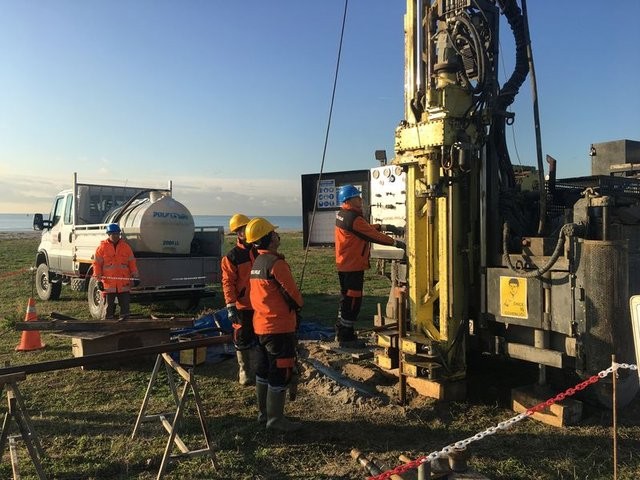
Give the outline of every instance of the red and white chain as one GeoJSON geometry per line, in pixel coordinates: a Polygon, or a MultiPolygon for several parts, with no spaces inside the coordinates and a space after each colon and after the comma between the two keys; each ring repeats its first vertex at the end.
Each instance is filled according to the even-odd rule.
{"type": "Polygon", "coordinates": [[[429,462],[443,456],[464,448],[471,443],[478,441],[501,430],[505,430],[524,419],[530,417],[535,413],[584,389],[588,386],[597,382],[601,379],[616,371],[620,368],[634,370],[638,370],[638,366],[634,364],[620,363],[613,362],[611,366],[595,375],[555,396],[528,409],[524,412],[463,440],[451,444],[438,451],[435,451],[427,455],[406,463],[376,476],[369,477],[368,480],[381,480],[388,479],[393,475],[399,475],[408,471],[416,468],[423,463],[429,462]]]}

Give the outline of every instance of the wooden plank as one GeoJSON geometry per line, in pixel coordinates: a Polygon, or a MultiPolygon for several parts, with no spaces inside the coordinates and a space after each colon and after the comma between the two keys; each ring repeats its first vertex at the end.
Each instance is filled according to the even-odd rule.
{"type": "Polygon", "coordinates": [[[79,339],[91,341],[92,340],[105,340],[111,337],[116,337],[124,335],[139,335],[152,337],[160,333],[166,336],[170,336],[170,331],[167,329],[159,329],[129,330],[103,331],[80,331],[58,332],[52,333],[50,335],[64,338],[79,339]]]}
{"type": "Polygon", "coordinates": [[[377,345],[383,347],[398,348],[399,340],[398,342],[399,334],[398,330],[391,329],[387,331],[381,331],[377,332],[377,345]]]}
{"type": "Polygon", "coordinates": [[[101,353],[80,357],[22,365],[0,368],[0,376],[14,373],[23,372],[28,375],[41,372],[73,368],[80,366],[93,365],[121,360],[138,356],[162,353],[215,345],[223,344],[232,342],[231,334],[213,337],[207,337],[190,341],[180,342],[175,342],[153,346],[101,353]]]}
{"type": "MultiPolygon", "coordinates": [[[[176,444],[182,453],[189,453],[190,451],[176,432],[174,439],[175,444],[176,444]]],[[[172,432],[172,424],[167,420],[165,416],[160,415],[160,420],[166,431],[171,434],[172,432]]]]}
{"type": "MultiPolygon", "coordinates": [[[[582,418],[582,402],[571,398],[566,398],[565,400],[556,403],[538,412],[536,412],[530,417],[546,424],[558,427],[564,427],[578,424],[582,418]]],[[[512,409],[517,413],[523,413],[528,409],[553,397],[555,393],[549,389],[535,386],[525,386],[512,389],[511,393],[512,403],[512,409]]]]}
{"type": "Polygon", "coordinates": [[[81,321],[61,320],[20,322],[15,325],[15,330],[30,331],[37,330],[80,331],[111,331],[134,330],[167,329],[192,327],[194,323],[194,319],[170,319],[164,320],[142,319],[130,319],[119,321],[81,321]]]}
{"type": "Polygon", "coordinates": [[[380,367],[387,370],[397,369],[399,365],[399,359],[398,355],[391,356],[379,353],[375,355],[375,363],[380,367]]]}
{"type": "Polygon", "coordinates": [[[466,381],[462,380],[450,382],[438,382],[427,380],[423,378],[407,377],[407,384],[416,390],[420,395],[441,400],[463,400],[466,396],[466,381]]]}
{"type": "Polygon", "coordinates": [[[170,339],[169,329],[153,329],[155,330],[133,331],[103,332],[82,332],[68,333],[67,335],[71,337],[71,343],[72,355],[75,357],[80,357],[108,352],[120,351],[133,348],[149,347],[149,346],[169,343],[170,339]]]}
{"type": "Polygon", "coordinates": [[[4,375],[0,375],[0,386],[2,386],[7,383],[13,383],[19,381],[25,380],[26,378],[26,373],[22,372],[18,372],[16,373],[4,375]]]}
{"type": "Polygon", "coordinates": [[[163,353],[162,356],[164,360],[173,370],[183,378],[185,382],[192,383],[191,373],[185,369],[178,363],[167,353],[163,353]]]}
{"type": "Polygon", "coordinates": [[[18,459],[17,444],[16,440],[21,437],[15,436],[9,436],[9,447],[10,457],[13,475],[13,480],[20,480],[21,476],[18,467],[18,459]]]}

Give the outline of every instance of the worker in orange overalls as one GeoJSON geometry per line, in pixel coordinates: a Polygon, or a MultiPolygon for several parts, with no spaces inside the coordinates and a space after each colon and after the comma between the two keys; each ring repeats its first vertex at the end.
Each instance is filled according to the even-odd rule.
{"type": "Polygon", "coordinates": [[[302,296],[295,282],[288,264],[278,250],[280,243],[280,237],[275,231],[276,227],[263,218],[254,218],[246,227],[246,240],[256,245],[259,254],[252,267],[250,278],[250,290],[251,304],[254,309],[254,329],[258,337],[259,349],[259,358],[256,370],[256,393],[259,410],[258,421],[266,421],[266,429],[288,432],[298,430],[302,424],[290,420],[284,416],[284,407],[286,399],[286,391],[295,375],[298,313],[303,304],[302,296]]]}
{"type": "Polygon", "coordinates": [[[369,223],[363,216],[363,202],[360,191],[354,185],[344,185],[338,189],[338,200],[342,206],[336,216],[335,237],[335,255],[341,291],[341,298],[339,308],[339,316],[336,326],[336,340],[342,347],[361,347],[365,344],[357,338],[354,328],[362,303],[364,279],[364,271],[370,268],[369,260],[370,250],[370,242],[405,249],[405,244],[381,232],[381,225],[369,223]]]}
{"type": "Polygon", "coordinates": [[[230,231],[237,235],[236,245],[221,259],[222,286],[228,317],[233,327],[233,340],[236,351],[238,366],[239,383],[246,386],[254,384],[254,375],[252,358],[256,341],[253,325],[253,316],[254,312],[251,306],[249,291],[250,287],[249,282],[250,271],[257,254],[256,248],[245,241],[245,229],[250,220],[247,216],[238,213],[233,215],[229,222],[230,231]]]}
{"type": "Polygon", "coordinates": [[[103,293],[106,303],[105,319],[115,319],[116,298],[120,309],[120,317],[123,321],[128,318],[130,313],[130,289],[132,285],[136,287],[140,284],[138,271],[135,257],[131,248],[126,241],[121,238],[121,230],[118,224],[112,223],[106,226],[107,239],[101,241],[95,252],[93,262],[93,275],[97,281],[97,288],[103,293]]]}

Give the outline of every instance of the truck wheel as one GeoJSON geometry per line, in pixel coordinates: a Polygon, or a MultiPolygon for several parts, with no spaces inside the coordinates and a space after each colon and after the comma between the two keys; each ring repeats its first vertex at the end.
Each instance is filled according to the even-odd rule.
{"type": "Polygon", "coordinates": [[[47,263],[42,263],[37,267],[35,281],[36,290],[39,298],[46,301],[51,300],[58,300],[61,294],[62,282],[51,282],[50,280],[49,269],[47,263]]]}
{"type": "Polygon", "coordinates": [[[102,320],[104,317],[105,302],[101,292],[97,289],[97,281],[94,277],[90,277],[88,284],[87,295],[89,310],[90,314],[92,318],[98,320],[102,320]]]}

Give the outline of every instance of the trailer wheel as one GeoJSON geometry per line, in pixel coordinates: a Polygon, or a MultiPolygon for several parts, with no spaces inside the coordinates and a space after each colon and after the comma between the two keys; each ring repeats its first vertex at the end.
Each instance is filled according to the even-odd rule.
{"type": "Polygon", "coordinates": [[[47,263],[42,263],[37,267],[35,279],[35,285],[38,296],[41,300],[58,300],[60,296],[62,287],[62,282],[54,282],[50,281],[49,269],[47,263]]]}
{"type": "Polygon", "coordinates": [[[104,300],[102,293],[97,287],[97,281],[94,277],[90,277],[88,284],[87,295],[89,310],[90,314],[93,319],[100,320],[104,319],[104,311],[106,306],[104,300]]]}

